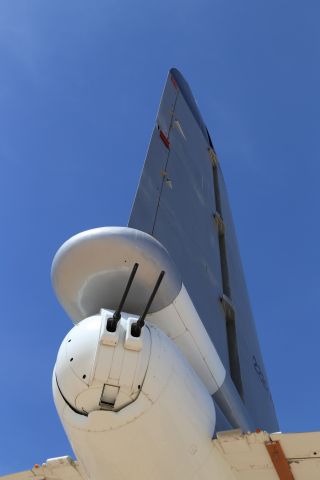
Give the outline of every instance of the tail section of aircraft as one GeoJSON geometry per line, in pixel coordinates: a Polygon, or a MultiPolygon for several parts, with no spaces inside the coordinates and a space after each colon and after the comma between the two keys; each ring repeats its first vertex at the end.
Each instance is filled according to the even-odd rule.
{"type": "Polygon", "coordinates": [[[102,227],[75,235],[58,250],[52,265],[52,282],[59,301],[76,324],[61,344],[53,376],[53,390],[56,407],[74,451],[88,477],[103,480],[107,471],[114,478],[210,478],[233,479],[232,471],[212,442],[218,432],[238,428],[243,432],[253,431],[257,428],[275,432],[278,428],[251,312],[226,191],[218,159],[209,134],[187,83],[175,68],[169,73],[133,207],[128,227],[102,227]]]}
{"type": "MultiPolygon", "coordinates": [[[[180,72],[173,68],[169,73],[133,207],[128,227],[102,227],[79,233],[64,243],[56,253],[52,266],[52,283],[58,299],[75,324],[61,344],[54,369],[52,382],[55,405],[78,462],[74,463],[66,457],[52,459],[42,466],[38,474],[32,471],[31,477],[65,480],[70,478],[103,480],[107,477],[116,480],[164,479],[207,480],[212,478],[235,480],[239,459],[229,455],[228,443],[237,445],[262,443],[269,436],[245,437],[243,432],[254,432],[257,428],[272,431],[278,428],[251,312],[225,187],[219,163],[211,139],[189,87],[180,72]]],[[[259,456],[260,465],[272,468],[273,456],[279,457],[277,446],[273,445],[259,456]]],[[[248,454],[250,470],[254,460],[248,454]]],[[[24,472],[18,478],[25,480],[24,472]]]]}
{"type": "Polygon", "coordinates": [[[169,73],[133,207],[128,227],[102,227],[79,233],[64,243],[55,256],[52,267],[52,282],[57,298],[75,324],[61,344],[53,374],[53,395],[58,413],[77,458],[75,462],[68,457],[52,458],[28,471],[6,476],[2,480],[63,480],[146,479],[203,480],[285,479],[318,479],[320,465],[319,432],[292,434],[273,433],[278,427],[249,302],[229,204],[220,165],[208,131],[189,87],[180,72],[173,68],[169,73]]]}
{"type": "Polygon", "coordinates": [[[257,427],[273,431],[277,430],[278,426],[257,336],[247,291],[231,213],[221,167],[209,134],[187,82],[177,69],[171,69],[168,76],[129,222],[129,227],[145,231],[156,238],[168,251],[181,273],[183,282],[204,325],[228,372],[227,387],[231,397],[237,396],[237,404],[243,404],[257,427]]]}

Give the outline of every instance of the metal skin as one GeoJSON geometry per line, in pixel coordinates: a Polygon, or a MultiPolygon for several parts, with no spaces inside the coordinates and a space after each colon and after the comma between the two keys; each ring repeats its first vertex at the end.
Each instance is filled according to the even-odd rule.
{"type": "Polygon", "coordinates": [[[141,314],[162,268],[167,272],[152,304],[150,311],[157,311],[170,304],[181,289],[181,276],[167,251],[156,239],[141,231],[124,227],[102,227],[82,232],[72,237],[61,246],[54,258],[51,271],[52,284],[58,299],[66,311],[75,323],[87,317],[95,314],[103,307],[115,310],[118,306],[134,263],[138,263],[139,267],[125,304],[125,310],[137,315],[141,314]]]}
{"type": "MultiPolygon", "coordinates": [[[[241,428],[245,431],[251,430],[255,427],[249,414],[244,408],[242,402],[228,375],[224,366],[184,286],[180,284],[180,277],[168,253],[161,244],[145,233],[122,227],[104,227],[77,235],[66,242],[56,254],[52,268],[53,283],[63,308],[69,313],[73,308],[75,322],[84,314],[100,311],[102,287],[92,290],[87,286],[102,284],[105,292],[104,307],[114,308],[121,296],[121,289],[113,286],[123,284],[123,289],[126,283],[124,273],[128,276],[133,263],[139,265],[137,276],[131,284],[134,295],[128,295],[124,305],[132,317],[140,314],[146,301],[146,291],[152,291],[152,283],[160,271],[165,271],[165,280],[160,297],[146,318],[148,323],[158,326],[168,337],[172,339],[206,387],[210,395],[214,395],[214,399],[230,425],[241,428]],[[84,310],[85,300],[90,297],[90,310],[84,310]],[[139,249],[143,238],[143,249],[139,249]],[[78,268],[71,268],[74,264],[78,268]]],[[[78,326],[82,328],[83,320],[78,326]]],[[[90,367],[83,366],[84,371],[90,367]]],[[[73,359],[72,352],[68,356],[73,359]]],[[[88,379],[88,374],[84,373],[88,379]]]]}
{"type": "MultiPolygon", "coordinates": [[[[166,248],[178,269],[193,304],[228,373],[230,380],[225,390],[231,398],[237,397],[253,421],[254,426],[271,432],[279,429],[257,336],[244,276],[226,189],[221,169],[209,134],[187,82],[177,69],[171,69],[166,82],[152,136],[129,221],[129,227],[147,232],[155,238],[166,248]],[[232,314],[227,317],[222,298],[230,301],[232,314]],[[232,378],[239,381],[234,389],[232,378]],[[159,136],[162,131],[166,142],[159,136]]],[[[230,428],[227,419],[221,416],[220,429],[230,428]]]]}
{"type": "Polygon", "coordinates": [[[215,429],[215,408],[211,397],[204,385],[174,344],[160,329],[149,325],[145,327],[141,338],[130,338],[130,323],[137,319],[125,314],[118,325],[116,334],[106,332],[106,321],[113,311],[102,311],[100,315],[83,320],[68,333],[60,349],[53,376],[53,390],[56,407],[71,444],[88,478],[103,480],[107,477],[115,480],[126,479],[139,480],[149,478],[156,480],[166,478],[190,480],[216,478],[229,480],[233,478],[230,468],[217,450],[213,448],[212,439],[215,429]]]}
{"type": "Polygon", "coordinates": [[[52,281],[59,301],[76,324],[61,345],[53,377],[53,391],[58,412],[72,446],[88,477],[101,480],[107,475],[113,479],[139,478],[206,479],[230,479],[234,477],[220,450],[215,448],[211,438],[219,431],[240,427],[242,431],[264,428],[273,431],[278,427],[252,317],[223,178],[209,134],[187,83],[178,70],[172,69],[169,74],[129,222],[129,227],[105,227],[80,233],[66,242],[55,255],[52,268],[52,281]]]}
{"type": "Polygon", "coordinates": [[[318,479],[320,464],[320,432],[293,434],[267,434],[278,427],[252,316],[224,182],[212,142],[187,82],[175,68],[169,74],[129,222],[129,227],[104,227],[83,232],[71,238],[57,252],[52,265],[52,280],[58,299],[75,324],[61,344],[53,374],[52,385],[56,408],[77,458],[63,457],[50,459],[28,471],[6,476],[3,480],[147,480],[231,480],[318,479]]]}

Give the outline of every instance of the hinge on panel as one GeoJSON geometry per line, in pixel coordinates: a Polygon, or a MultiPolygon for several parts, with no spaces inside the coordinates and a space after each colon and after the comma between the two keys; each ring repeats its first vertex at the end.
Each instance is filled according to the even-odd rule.
{"type": "Polygon", "coordinates": [[[167,172],[162,170],[160,173],[160,174],[163,178],[166,186],[170,188],[171,189],[173,188],[173,184],[171,179],[168,177],[168,173],[167,172]]]}
{"type": "Polygon", "coordinates": [[[220,216],[219,212],[215,212],[213,215],[214,220],[217,226],[218,230],[220,236],[224,235],[225,231],[225,227],[224,222],[221,215],[220,216]]]}
{"type": "Polygon", "coordinates": [[[235,310],[233,304],[231,300],[227,295],[223,294],[222,295],[220,298],[221,304],[223,309],[225,313],[226,318],[233,319],[235,316],[235,310]]]}
{"type": "Polygon", "coordinates": [[[217,168],[218,164],[218,159],[214,150],[210,147],[208,147],[208,152],[214,168],[217,168]]]}

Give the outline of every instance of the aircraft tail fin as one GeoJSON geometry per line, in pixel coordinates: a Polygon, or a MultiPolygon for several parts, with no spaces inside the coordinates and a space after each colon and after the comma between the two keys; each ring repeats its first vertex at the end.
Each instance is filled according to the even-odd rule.
{"type": "Polygon", "coordinates": [[[165,86],[152,136],[129,221],[129,226],[147,232],[159,240],[167,249],[180,270],[185,285],[202,321],[247,409],[259,427],[272,431],[277,430],[278,426],[253,320],[225,185],[219,162],[208,131],[189,86],[178,69],[171,69],[165,86]]]}

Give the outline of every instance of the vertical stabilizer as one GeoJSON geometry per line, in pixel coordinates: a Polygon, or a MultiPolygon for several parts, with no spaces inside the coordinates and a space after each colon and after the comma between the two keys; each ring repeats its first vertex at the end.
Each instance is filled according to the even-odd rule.
{"type": "Polygon", "coordinates": [[[129,226],[147,232],[159,240],[167,249],[181,272],[183,281],[208,333],[229,373],[233,383],[246,408],[257,426],[272,431],[278,430],[278,426],[257,337],[244,278],[230,207],[220,165],[209,134],[187,82],[178,70],[171,69],[165,86],[156,121],[129,222],[129,226]]]}

